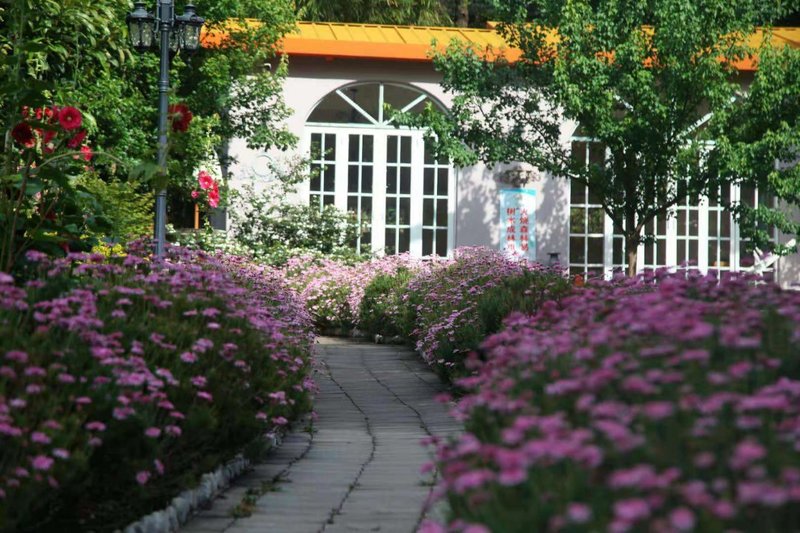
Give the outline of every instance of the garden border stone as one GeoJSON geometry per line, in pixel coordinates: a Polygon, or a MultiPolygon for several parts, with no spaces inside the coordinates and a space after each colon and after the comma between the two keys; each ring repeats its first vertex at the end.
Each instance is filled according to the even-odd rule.
{"type": "MultiPolygon", "coordinates": [[[[215,498],[231,486],[233,481],[251,469],[254,464],[241,453],[231,460],[217,467],[214,471],[203,474],[197,487],[185,490],[172,499],[170,505],[165,508],[149,514],[130,524],[123,529],[119,529],[114,533],[173,533],[177,531],[191,519],[193,515],[207,508],[215,498]]],[[[288,428],[282,427],[277,429],[275,433],[269,433],[263,436],[267,445],[265,455],[281,445],[288,428]]]]}

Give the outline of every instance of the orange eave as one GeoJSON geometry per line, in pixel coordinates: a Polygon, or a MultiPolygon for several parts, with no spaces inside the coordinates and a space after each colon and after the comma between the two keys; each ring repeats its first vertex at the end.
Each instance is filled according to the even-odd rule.
{"type": "MultiPolygon", "coordinates": [[[[517,61],[522,55],[520,50],[509,46],[493,29],[475,29],[411,26],[398,26],[359,24],[298,22],[296,33],[288,34],[280,44],[279,49],[290,56],[431,62],[434,40],[440,50],[454,40],[459,40],[473,47],[478,53],[491,60],[502,57],[511,62],[517,61]]],[[[800,28],[773,28],[773,46],[789,46],[800,49],[800,28]]],[[[211,47],[220,45],[227,38],[224,30],[204,31],[201,39],[203,46],[211,47]]],[[[754,57],[737,62],[734,66],[741,71],[756,71],[758,60],[754,57]]],[[[749,38],[750,45],[757,45],[763,37],[763,31],[759,30],[749,38]]],[[[260,24],[255,21],[247,21],[247,24],[260,24]]]]}

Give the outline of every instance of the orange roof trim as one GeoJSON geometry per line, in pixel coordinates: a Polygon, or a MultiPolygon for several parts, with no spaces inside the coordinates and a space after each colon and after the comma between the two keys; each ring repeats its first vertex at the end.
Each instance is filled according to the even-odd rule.
{"type": "MultiPolygon", "coordinates": [[[[437,41],[439,48],[444,49],[451,41],[458,40],[474,46],[476,50],[486,54],[491,50],[491,58],[502,56],[512,62],[522,57],[519,49],[511,48],[494,30],[486,29],[359,24],[298,22],[296,32],[286,36],[281,45],[282,51],[290,56],[308,56],[384,60],[393,60],[431,62],[432,42],[437,41]]],[[[225,33],[218,31],[207,31],[201,37],[202,46],[217,46],[225,39],[225,33]]],[[[260,24],[256,21],[248,21],[249,24],[260,24]]]]}
{"type": "MultiPolygon", "coordinates": [[[[520,50],[512,47],[493,29],[356,24],[299,22],[295,33],[286,36],[281,45],[282,51],[290,56],[313,56],[318,57],[431,62],[432,42],[436,41],[441,50],[453,41],[459,40],[472,46],[490,60],[501,56],[510,61],[517,61],[522,55],[520,50]]],[[[800,48],[800,28],[773,28],[773,45],[800,48]]],[[[226,36],[222,31],[205,31],[201,38],[203,46],[212,47],[223,42],[226,36]]],[[[754,71],[757,67],[757,58],[749,58],[737,63],[736,67],[743,71],[754,71]]],[[[751,46],[757,46],[763,38],[763,32],[759,30],[748,39],[751,46]]],[[[247,21],[248,24],[261,24],[256,21],[247,21]]]]}

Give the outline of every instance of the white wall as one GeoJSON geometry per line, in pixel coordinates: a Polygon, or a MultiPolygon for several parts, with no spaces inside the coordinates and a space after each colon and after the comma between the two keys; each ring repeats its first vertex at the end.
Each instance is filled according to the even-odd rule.
{"type": "MultiPolygon", "coordinates": [[[[429,63],[363,61],[298,57],[291,59],[284,94],[286,104],[295,111],[287,123],[290,131],[301,138],[307,117],[321,99],[341,86],[358,81],[376,81],[406,83],[425,91],[448,108],[453,99],[439,85],[441,77],[429,63]]],[[[509,184],[499,182],[494,178],[509,167],[501,165],[493,169],[481,164],[457,170],[457,194],[455,210],[455,246],[484,246],[499,247],[501,234],[498,189],[514,187],[509,184]]],[[[525,187],[537,189],[536,227],[537,257],[540,261],[547,261],[549,252],[557,252],[562,261],[566,263],[568,250],[569,190],[566,180],[539,176],[525,187]]],[[[257,187],[263,184],[267,158],[279,161],[292,155],[274,151],[267,153],[249,150],[242,140],[236,139],[231,146],[231,152],[238,160],[231,168],[232,186],[238,187],[245,183],[252,183],[257,187]]],[[[304,188],[299,188],[297,201],[305,201],[307,192],[304,188]]],[[[565,125],[566,139],[573,132],[565,125]]],[[[303,151],[305,147],[302,141],[297,151],[303,151]]]]}

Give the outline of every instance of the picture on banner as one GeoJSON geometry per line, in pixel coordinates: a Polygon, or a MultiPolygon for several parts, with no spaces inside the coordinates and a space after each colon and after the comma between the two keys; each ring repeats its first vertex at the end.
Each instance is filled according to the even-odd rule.
{"type": "Polygon", "coordinates": [[[500,213],[502,230],[500,248],[508,254],[534,261],[536,260],[535,228],[535,197],[536,191],[532,189],[506,189],[500,191],[501,199],[500,213]]]}

